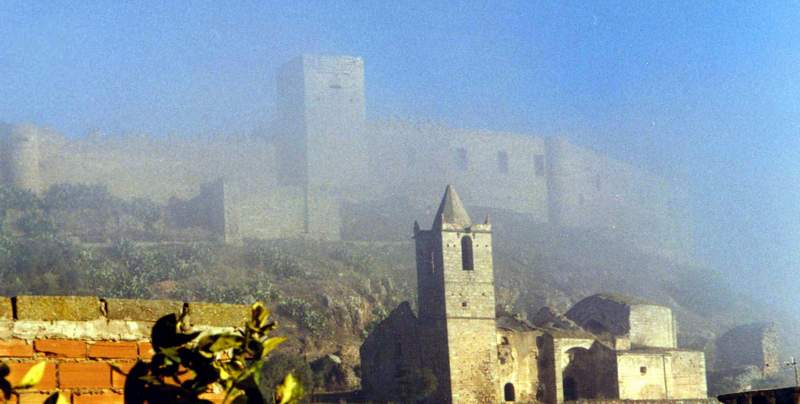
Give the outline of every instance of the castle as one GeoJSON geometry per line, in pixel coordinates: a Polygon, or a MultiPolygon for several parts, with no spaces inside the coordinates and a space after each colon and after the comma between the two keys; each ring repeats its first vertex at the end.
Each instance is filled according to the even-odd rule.
{"type": "Polygon", "coordinates": [[[602,229],[643,249],[670,256],[685,255],[691,249],[685,189],[630,165],[574,144],[562,137],[550,138],[524,134],[453,128],[439,125],[391,120],[366,119],[364,61],[359,57],[303,55],[285,64],[277,76],[277,113],[269,130],[248,136],[219,135],[210,137],[89,136],[69,139],[52,131],[29,125],[0,125],[2,143],[2,178],[4,183],[38,191],[59,183],[102,184],[119,197],[145,197],[164,202],[174,197],[190,201],[194,224],[207,227],[222,239],[306,237],[337,241],[348,218],[344,206],[377,206],[390,200],[405,199],[412,207],[424,207],[441,183],[457,184],[468,206],[519,213],[537,222],[572,228],[602,229]]]}
{"type": "Polygon", "coordinates": [[[367,337],[360,350],[363,392],[372,400],[389,401],[403,397],[433,403],[541,402],[555,404],[579,400],[611,400],[704,401],[707,397],[705,357],[703,352],[677,348],[676,320],[669,308],[630,298],[613,295],[595,295],[578,302],[564,315],[539,312],[535,325],[514,316],[496,316],[492,247],[492,226],[488,218],[482,223],[473,223],[454,189],[448,186],[430,230],[422,230],[415,222],[414,237],[416,244],[418,317],[407,302],[401,304],[367,337]],[[435,390],[427,393],[419,380],[426,372],[435,376],[435,390]]]}

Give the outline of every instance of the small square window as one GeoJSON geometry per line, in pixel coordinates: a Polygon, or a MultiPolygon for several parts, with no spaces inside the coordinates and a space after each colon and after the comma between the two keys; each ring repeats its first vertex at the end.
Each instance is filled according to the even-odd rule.
{"type": "Polygon", "coordinates": [[[465,301],[461,303],[462,308],[466,308],[468,307],[468,303],[465,301]]]}
{"type": "Polygon", "coordinates": [[[641,375],[646,375],[647,371],[647,367],[643,366],[641,368],[640,366],[640,371],[641,375]]]}

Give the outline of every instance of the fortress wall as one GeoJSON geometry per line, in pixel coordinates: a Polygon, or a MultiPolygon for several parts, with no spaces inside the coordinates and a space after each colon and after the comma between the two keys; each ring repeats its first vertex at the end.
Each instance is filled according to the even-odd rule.
{"type": "Polygon", "coordinates": [[[562,138],[548,138],[547,143],[550,219],[552,223],[563,226],[605,229],[626,240],[631,241],[643,249],[668,255],[685,254],[689,251],[690,237],[687,197],[684,191],[663,179],[623,162],[600,155],[588,149],[577,146],[562,138]]]}
{"type": "Polygon", "coordinates": [[[19,188],[38,192],[42,190],[40,167],[39,129],[34,125],[0,125],[0,136],[2,136],[0,159],[3,179],[7,184],[11,184],[19,188]]]}
{"type": "Polygon", "coordinates": [[[305,220],[305,190],[298,186],[281,186],[258,192],[240,192],[238,203],[240,219],[240,233],[242,238],[248,238],[271,239],[296,237],[305,232],[306,227],[305,220]]]}
{"type": "MultiPolygon", "coordinates": [[[[126,373],[138,359],[148,360],[153,354],[149,340],[150,330],[156,320],[163,315],[189,310],[191,320],[196,329],[216,330],[242,325],[249,315],[249,307],[240,305],[121,299],[102,299],[90,296],[19,296],[14,298],[0,297],[0,360],[8,364],[11,370],[9,381],[18,381],[33,364],[43,361],[47,362],[44,378],[36,387],[24,390],[12,399],[16,402],[43,402],[46,397],[58,389],[73,403],[123,403],[124,374],[111,368],[114,366],[126,373]]],[[[221,403],[222,395],[210,394],[208,398],[221,403]]]]}
{"type": "Polygon", "coordinates": [[[465,203],[474,206],[508,209],[530,214],[542,222],[547,221],[547,181],[544,166],[545,153],[544,140],[538,137],[509,133],[449,128],[438,125],[397,121],[384,122],[371,122],[369,126],[371,170],[377,177],[374,182],[381,184],[387,193],[409,195],[414,203],[425,207],[428,200],[435,199],[442,184],[452,184],[456,186],[465,203]],[[500,153],[504,153],[505,163],[501,169],[500,153]],[[537,158],[542,166],[540,170],[536,170],[537,158]]]}
{"type": "Polygon", "coordinates": [[[196,195],[203,183],[220,178],[239,183],[245,188],[261,186],[267,187],[275,184],[274,149],[267,141],[256,137],[225,136],[202,138],[132,136],[120,137],[89,137],[77,139],[66,139],[57,135],[48,137],[43,143],[42,158],[42,178],[45,186],[60,183],[106,184],[111,193],[120,197],[146,197],[162,202],[174,196],[187,199],[196,195]]]}
{"type": "Polygon", "coordinates": [[[281,162],[282,180],[283,184],[307,184],[314,193],[331,191],[339,197],[345,197],[367,193],[366,183],[368,175],[368,164],[367,147],[364,130],[365,118],[364,67],[362,58],[343,56],[320,56],[304,55],[287,63],[278,74],[278,97],[280,121],[284,124],[278,140],[281,162]]]}

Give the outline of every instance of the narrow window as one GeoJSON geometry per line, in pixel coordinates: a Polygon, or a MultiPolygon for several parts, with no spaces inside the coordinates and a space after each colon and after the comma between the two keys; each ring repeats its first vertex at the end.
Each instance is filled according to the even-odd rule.
{"type": "Polygon", "coordinates": [[[470,236],[465,236],[461,238],[462,260],[462,269],[466,271],[471,271],[474,269],[473,258],[473,251],[472,240],[470,236]]]}
{"type": "Polygon", "coordinates": [[[436,272],[435,255],[433,251],[431,251],[430,254],[430,267],[431,273],[435,273],[436,272]]]}
{"type": "Polygon", "coordinates": [[[512,383],[506,383],[504,387],[504,400],[507,402],[514,402],[515,400],[515,391],[514,387],[512,383]]]}
{"type": "Polygon", "coordinates": [[[640,371],[641,375],[646,375],[647,371],[647,367],[643,366],[641,368],[640,366],[640,371]]]}
{"type": "Polygon", "coordinates": [[[508,153],[505,151],[498,151],[497,156],[498,171],[501,173],[505,174],[509,172],[509,166],[508,153]]]}
{"type": "Polygon", "coordinates": [[[467,150],[463,148],[459,148],[457,149],[456,158],[456,164],[459,169],[465,172],[468,168],[468,159],[467,150]]]}
{"type": "Polygon", "coordinates": [[[538,177],[543,177],[545,174],[545,164],[544,155],[543,155],[538,154],[534,156],[534,161],[535,175],[538,177]]]}

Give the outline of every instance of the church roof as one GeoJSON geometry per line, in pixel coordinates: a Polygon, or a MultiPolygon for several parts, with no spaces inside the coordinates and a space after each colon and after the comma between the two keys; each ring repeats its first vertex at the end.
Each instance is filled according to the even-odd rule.
{"type": "Polygon", "coordinates": [[[442,224],[448,224],[466,227],[471,224],[471,220],[458,195],[452,185],[447,185],[444,196],[437,211],[434,221],[434,228],[441,228],[442,224]]]}

